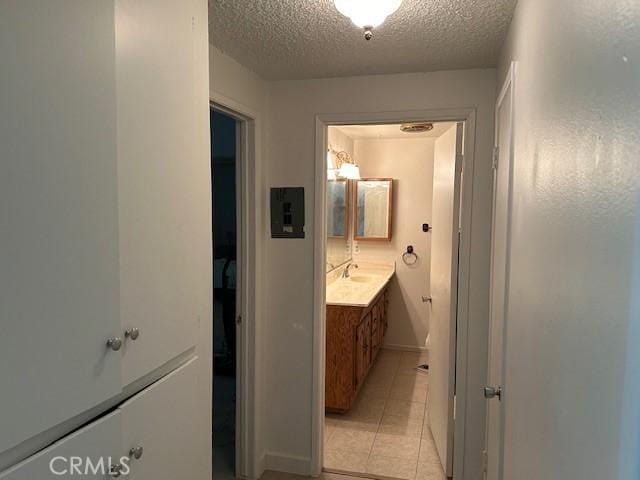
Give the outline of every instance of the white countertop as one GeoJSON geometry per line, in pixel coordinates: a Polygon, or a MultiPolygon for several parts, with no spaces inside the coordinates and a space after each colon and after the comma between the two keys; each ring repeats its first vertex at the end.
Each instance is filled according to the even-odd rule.
{"type": "Polygon", "coordinates": [[[353,267],[350,268],[350,277],[343,279],[340,275],[346,266],[340,267],[334,271],[327,274],[326,301],[327,305],[349,306],[360,307],[367,307],[383,289],[394,275],[395,271],[395,263],[359,262],[351,262],[360,266],[357,269],[353,267]]]}

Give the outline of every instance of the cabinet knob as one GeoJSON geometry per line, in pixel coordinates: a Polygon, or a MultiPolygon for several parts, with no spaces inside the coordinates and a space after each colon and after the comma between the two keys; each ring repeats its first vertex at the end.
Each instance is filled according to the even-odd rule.
{"type": "Polygon", "coordinates": [[[114,351],[119,351],[122,345],[122,339],[121,339],[117,337],[113,337],[113,338],[108,339],[106,343],[107,347],[114,351]]]}
{"type": "Polygon", "coordinates": [[[110,467],[109,472],[109,476],[113,478],[116,478],[121,476],[123,467],[121,464],[115,464],[110,467]]]}
{"type": "Polygon", "coordinates": [[[134,327],[133,328],[127,329],[125,332],[125,337],[135,341],[139,336],[140,332],[138,328],[134,327]]]}
{"type": "Polygon", "coordinates": [[[143,454],[143,450],[144,451],[142,446],[135,446],[137,447],[132,447],[129,452],[129,456],[130,458],[134,458],[137,460],[141,458],[143,454]]]}

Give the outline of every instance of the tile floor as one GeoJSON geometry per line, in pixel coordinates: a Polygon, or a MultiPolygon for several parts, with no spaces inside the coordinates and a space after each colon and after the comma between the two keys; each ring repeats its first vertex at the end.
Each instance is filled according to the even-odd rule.
{"type": "Polygon", "coordinates": [[[347,414],[327,414],[325,418],[325,438],[324,469],[330,472],[343,473],[379,478],[392,478],[406,480],[444,480],[445,478],[427,421],[428,374],[416,370],[415,366],[426,362],[425,354],[387,350],[381,350],[365,381],[353,408],[347,414]]]}

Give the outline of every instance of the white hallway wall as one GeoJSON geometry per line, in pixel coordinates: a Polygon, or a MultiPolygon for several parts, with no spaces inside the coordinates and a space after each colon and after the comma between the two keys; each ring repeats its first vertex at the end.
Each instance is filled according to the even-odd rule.
{"type": "Polygon", "coordinates": [[[476,142],[476,164],[473,179],[473,210],[470,315],[468,336],[478,341],[468,358],[468,412],[458,412],[470,418],[466,441],[470,446],[465,469],[471,472],[480,472],[482,463],[481,453],[484,440],[485,404],[480,391],[486,377],[488,316],[488,285],[491,200],[491,154],[493,139],[493,112],[495,96],[495,69],[475,70],[276,82],[269,84],[266,179],[267,187],[288,185],[305,187],[306,217],[306,238],[298,240],[265,239],[265,270],[263,279],[266,291],[264,309],[264,400],[267,411],[263,424],[268,465],[308,472],[311,454],[313,321],[313,261],[315,116],[320,113],[372,112],[465,107],[475,107],[477,111],[476,142]]]}
{"type": "Polygon", "coordinates": [[[429,304],[421,302],[421,295],[429,295],[431,234],[422,232],[422,223],[431,223],[433,179],[434,138],[405,138],[401,139],[356,139],[355,144],[355,157],[359,164],[362,177],[394,178],[392,225],[392,237],[390,242],[370,241],[358,241],[360,253],[354,253],[354,260],[379,259],[396,262],[396,274],[390,285],[389,328],[385,341],[388,346],[424,349],[429,327],[429,304]],[[409,266],[403,263],[402,254],[406,251],[407,245],[413,245],[418,258],[415,265],[409,266]]]}
{"type": "Polygon", "coordinates": [[[639,478],[640,386],[640,293],[640,233],[639,210],[640,178],[640,134],[637,121],[640,108],[640,3],[621,0],[566,0],[520,0],[501,61],[498,78],[500,85],[511,60],[517,61],[512,246],[507,318],[505,404],[506,414],[504,479],[625,479],[639,478]]]}

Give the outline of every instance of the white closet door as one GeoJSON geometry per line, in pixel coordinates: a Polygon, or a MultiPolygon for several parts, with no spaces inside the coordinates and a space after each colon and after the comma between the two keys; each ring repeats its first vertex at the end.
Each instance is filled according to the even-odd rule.
{"type": "Polygon", "coordinates": [[[122,456],[121,435],[121,413],[117,411],[70,435],[14,467],[0,474],[0,480],[48,480],[55,479],[68,480],[80,478],[93,479],[104,479],[109,478],[109,461],[114,465],[118,464],[122,456]],[[101,462],[104,467],[100,468],[101,462]]]}
{"type": "Polygon", "coordinates": [[[133,457],[130,464],[131,470],[129,478],[133,480],[182,479],[202,480],[207,469],[202,468],[201,460],[209,458],[202,450],[202,445],[211,445],[202,435],[210,435],[210,428],[199,428],[197,410],[197,357],[149,387],[121,406],[123,429],[123,442],[126,453],[135,448],[141,448],[141,455],[139,459],[133,457]]]}
{"type": "Polygon", "coordinates": [[[211,284],[202,263],[210,261],[211,251],[195,250],[210,233],[210,159],[201,155],[203,139],[199,134],[195,105],[193,15],[193,1],[177,0],[116,0],[116,31],[118,111],[118,171],[119,183],[121,296],[123,329],[138,328],[139,338],[125,342],[123,366],[123,384],[128,384],[150,372],[193,346],[203,285],[211,284]]]}
{"type": "Polygon", "coordinates": [[[118,230],[114,24],[114,2],[109,0],[3,0],[0,15],[0,401],[0,453],[96,405],[121,392],[121,353],[106,349],[107,338],[121,335],[119,308],[118,230]]]}

